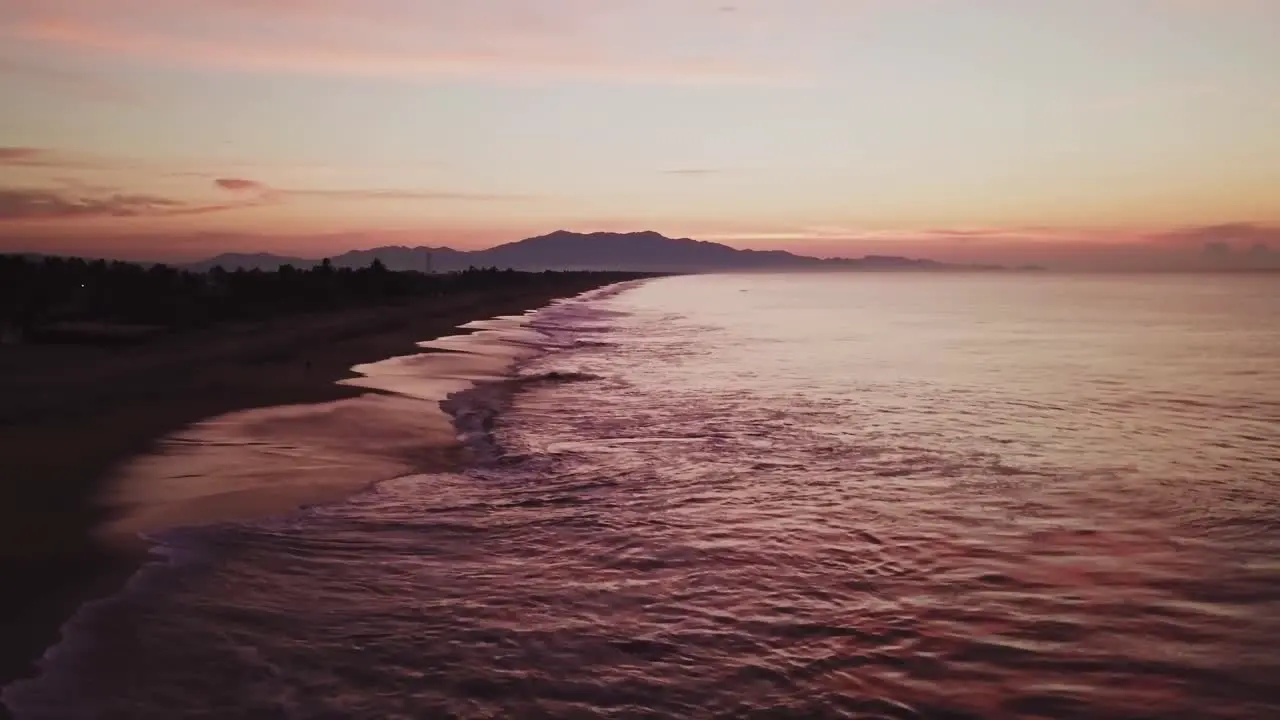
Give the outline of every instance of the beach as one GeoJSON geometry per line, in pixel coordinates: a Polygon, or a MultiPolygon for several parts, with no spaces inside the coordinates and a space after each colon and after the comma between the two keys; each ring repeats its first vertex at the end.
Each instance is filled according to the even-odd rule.
{"type": "Polygon", "coordinates": [[[0,353],[0,455],[4,460],[4,482],[0,486],[0,570],[7,588],[0,601],[0,685],[34,672],[33,662],[57,639],[59,625],[86,599],[114,592],[145,558],[145,546],[118,535],[104,542],[98,529],[113,520],[101,502],[105,479],[121,464],[150,450],[160,438],[205,419],[252,408],[328,402],[368,394],[370,389],[337,383],[353,376],[352,366],[419,351],[414,343],[461,332],[455,328],[472,321],[521,313],[619,279],[605,276],[564,277],[509,291],[474,291],[433,298],[419,298],[397,305],[282,317],[183,333],[132,346],[37,345],[4,347],[0,353]]]}

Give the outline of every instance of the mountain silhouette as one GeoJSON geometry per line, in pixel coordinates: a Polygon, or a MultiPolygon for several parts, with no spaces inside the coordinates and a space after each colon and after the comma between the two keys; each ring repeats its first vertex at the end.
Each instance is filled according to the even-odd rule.
{"type": "MultiPolygon", "coordinates": [[[[446,247],[415,247],[393,246],[351,251],[329,259],[335,267],[366,267],[376,259],[392,270],[430,270],[445,272],[481,266],[530,271],[557,270],[616,270],[650,272],[683,272],[851,269],[880,270],[963,268],[934,261],[893,256],[869,256],[857,259],[809,257],[779,250],[765,251],[736,249],[722,244],[683,238],[669,238],[652,231],[628,233],[578,233],[563,230],[478,251],[462,251],[446,247]]],[[[287,264],[302,268],[318,264],[321,260],[279,256],[265,253],[246,254],[228,253],[189,266],[204,271],[213,267],[273,270],[287,264]]]]}

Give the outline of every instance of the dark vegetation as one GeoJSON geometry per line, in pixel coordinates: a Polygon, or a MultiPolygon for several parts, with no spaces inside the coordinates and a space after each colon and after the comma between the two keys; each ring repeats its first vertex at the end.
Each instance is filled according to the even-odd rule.
{"type": "Polygon", "coordinates": [[[286,265],[274,271],[213,268],[205,273],[165,266],[53,257],[0,256],[0,329],[31,341],[68,339],[73,336],[99,335],[99,339],[129,339],[160,331],[193,329],[224,321],[258,320],[282,315],[403,302],[420,297],[445,297],[462,292],[519,290],[573,279],[583,272],[551,272],[533,273],[485,268],[438,274],[388,270],[379,259],[360,269],[334,267],[328,259],[308,270],[286,265]]]}

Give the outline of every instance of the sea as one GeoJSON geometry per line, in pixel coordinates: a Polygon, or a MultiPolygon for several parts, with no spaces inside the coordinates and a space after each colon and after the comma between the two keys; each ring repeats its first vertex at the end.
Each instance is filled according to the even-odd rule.
{"type": "MultiPolygon", "coordinates": [[[[613,286],[522,316],[483,323],[412,356],[360,368],[380,398],[406,397],[370,425],[333,409],[292,408],[287,441],[256,438],[265,426],[228,415],[220,441],[193,442],[223,456],[283,458],[273,477],[342,455],[347,435],[361,450],[336,465],[354,484],[351,492],[274,516],[147,531],[153,558],[118,595],[83,606],[43,661],[39,676],[5,687],[2,698],[18,718],[1119,718],[1280,719],[1280,278],[1272,274],[881,273],[675,276],[613,286]],[[419,436],[394,433],[395,461],[378,462],[378,429],[443,409],[468,451],[452,467],[413,468],[402,451],[419,436]],[[437,358],[462,359],[488,357],[485,374],[454,373],[441,403],[437,358]]],[[[237,484],[250,462],[211,464],[202,482],[237,484]]]]}

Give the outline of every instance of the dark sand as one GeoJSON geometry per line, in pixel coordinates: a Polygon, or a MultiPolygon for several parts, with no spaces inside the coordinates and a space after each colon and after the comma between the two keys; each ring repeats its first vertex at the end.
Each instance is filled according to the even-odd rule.
{"type": "Polygon", "coordinates": [[[0,602],[0,685],[35,672],[34,661],[56,640],[61,623],[86,599],[114,592],[144,559],[141,547],[108,548],[93,540],[94,531],[106,518],[99,499],[105,477],[122,461],[147,451],[159,438],[201,419],[250,408],[334,400],[368,392],[334,383],[351,375],[350,366],[419,351],[415,343],[458,332],[456,326],[473,320],[524,312],[605,284],[605,279],[577,278],[503,292],[475,292],[390,306],[281,318],[178,335],[134,346],[108,348],[72,345],[0,347],[0,576],[4,579],[0,602]]]}

